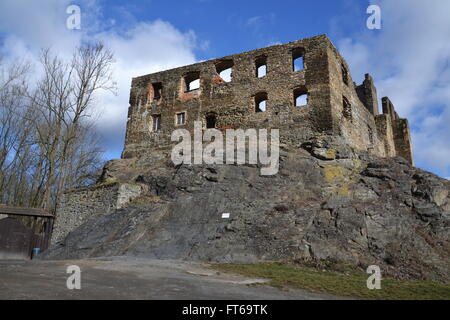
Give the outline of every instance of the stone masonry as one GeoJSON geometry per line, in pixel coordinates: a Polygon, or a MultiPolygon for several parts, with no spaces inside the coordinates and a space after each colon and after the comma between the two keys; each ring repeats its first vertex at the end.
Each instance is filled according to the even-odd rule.
{"type": "MultiPolygon", "coordinates": [[[[140,169],[131,167],[134,160],[143,163],[149,158],[164,162],[174,143],[170,141],[173,130],[179,128],[193,130],[195,121],[201,121],[204,129],[215,128],[220,130],[256,128],[279,129],[281,144],[297,147],[319,136],[337,137],[349,147],[381,157],[402,156],[413,166],[412,149],[408,121],[399,117],[391,101],[386,97],[382,99],[382,114],[379,113],[377,91],[372,78],[368,73],[360,86],[352,81],[348,65],[326,35],[310,38],[242,53],[178,68],[133,78],[131,86],[125,144],[121,159],[106,165],[100,185],[66,192],[58,206],[52,243],[57,242],[93,215],[106,214],[121,207],[141,194],[143,186],[135,183],[140,169]],[[121,179],[112,183],[118,176],[106,179],[110,166],[117,166],[125,177],[130,176],[130,171],[134,170],[136,174],[133,179],[121,179]],[[221,76],[226,71],[231,72],[231,80],[221,76]],[[305,100],[297,99],[304,96],[305,100]]],[[[162,164],[152,166],[160,170],[165,170],[162,164]]]]}
{"type": "Polygon", "coordinates": [[[131,89],[125,145],[122,158],[137,158],[169,148],[172,144],[170,140],[171,133],[178,128],[194,129],[194,121],[202,121],[204,128],[228,129],[233,128],[279,128],[281,143],[297,145],[319,134],[342,136],[349,146],[382,157],[402,156],[413,165],[412,150],[407,119],[400,119],[389,99],[382,98],[382,114],[379,114],[377,92],[372,78],[368,73],[360,86],[352,81],[348,65],[326,35],[310,38],[242,53],[178,68],[133,78],[131,89]],[[296,106],[295,98],[302,95],[307,95],[306,105],[296,106]],[[228,82],[221,78],[220,72],[231,69],[232,77],[228,82]],[[200,80],[200,87],[191,90],[190,83],[195,80],[200,80]],[[259,66],[266,66],[265,76],[257,76],[259,66]],[[259,101],[267,100],[265,110],[258,110],[259,101]],[[303,60],[303,65],[296,71],[294,60],[303,60]]]}
{"type": "Polygon", "coordinates": [[[69,232],[73,230],[80,225],[93,216],[98,215],[104,215],[109,213],[116,209],[120,209],[131,200],[139,195],[142,187],[138,185],[123,183],[108,183],[110,184],[97,185],[90,187],[71,190],[64,193],[62,198],[58,204],[57,217],[52,235],[52,243],[55,243],[65,238],[69,232]]]}

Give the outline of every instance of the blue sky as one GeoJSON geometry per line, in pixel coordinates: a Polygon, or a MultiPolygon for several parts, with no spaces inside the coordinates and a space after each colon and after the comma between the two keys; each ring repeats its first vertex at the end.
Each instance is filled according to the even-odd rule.
{"type": "Polygon", "coordinates": [[[116,57],[115,76],[119,87],[118,96],[100,94],[95,109],[98,132],[103,136],[107,158],[118,158],[122,150],[131,77],[191,63],[321,34],[328,35],[350,65],[353,80],[360,83],[367,72],[372,74],[377,85],[379,98],[389,95],[400,115],[409,119],[413,133],[414,155],[417,166],[445,177],[450,177],[450,58],[450,0],[381,0],[247,1],[194,0],[190,1],[86,0],[1,0],[0,5],[0,52],[9,62],[18,57],[36,62],[41,47],[51,47],[64,57],[69,57],[73,49],[85,40],[100,39],[114,51],[116,57]],[[382,15],[382,30],[369,30],[366,26],[367,15],[366,8],[371,4],[380,5],[382,15]],[[81,7],[81,30],[69,30],[64,26],[67,18],[66,9],[71,3],[81,7]]]}
{"type": "Polygon", "coordinates": [[[330,0],[308,1],[291,0],[283,1],[228,1],[206,0],[180,1],[144,1],[140,0],[128,1],[110,1],[102,0],[101,4],[104,9],[102,13],[105,20],[112,19],[116,20],[114,28],[126,28],[131,24],[142,22],[149,22],[159,19],[170,22],[178,30],[193,30],[201,45],[195,50],[197,59],[203,60],[254,49],[277,43],[283,43],[320,34],[338,35],[347,33],[346,29],[355,28],[365,28],[365,23],[368,16],[365,12],[368,5],[367,1],[330,0]],[[336,19],[347,14],[351,9],[353,17],[358,14],[357,19],[353,18],[349,21],[342,20],[338,27],[336,19]],[[128,14],[123,15],[124,9],[128,14]]]}

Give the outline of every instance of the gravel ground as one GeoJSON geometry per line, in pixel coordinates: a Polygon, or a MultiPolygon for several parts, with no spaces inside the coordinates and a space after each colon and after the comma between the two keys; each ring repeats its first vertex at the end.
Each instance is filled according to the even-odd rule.
{"type": "Polygon", "coordinates": [[[178,300],[195,299],[216,300],[220,299],[235,300],[287,300],[340,299],[340,297],[321,294],[316,294],[300,290],[281,290],[265,285],[263,279],[252,279],[237,275],[219,273],[208,268],[207,264],[168,260],[139,259],[124,257],[109,257],[92,259],[56,261],[0,261],[0,299],[174,299],[178,300]],[[69,290],[66,285],[67,278],[71,275],[66,272],[69,265],[78,265],[81,270],[81,290],[69,290]]]}

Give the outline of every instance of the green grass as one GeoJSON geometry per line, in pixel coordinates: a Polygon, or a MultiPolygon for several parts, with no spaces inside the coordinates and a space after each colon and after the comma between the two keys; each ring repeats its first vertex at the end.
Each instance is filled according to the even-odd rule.
{"type": "Polygon", "coordinates": [[[341,296],[347,296],[364,299],[387,300],[450,300],[450,286],[442,284],[426,281],[404,281],[392,279],[381,279],[381,290],[369,290],[366,284],[367,278],[371,275],[363,272],[354,270],[342,272],[330,271],[322,271],[280,263],[260,263],[256,264],[213,264],[212,268],[222,272],[236,273],[251,277],[266,278],[271,280],[270,285],[281,288],[285,287],[302,289],[318,293],[326,293],[341,296]]]}

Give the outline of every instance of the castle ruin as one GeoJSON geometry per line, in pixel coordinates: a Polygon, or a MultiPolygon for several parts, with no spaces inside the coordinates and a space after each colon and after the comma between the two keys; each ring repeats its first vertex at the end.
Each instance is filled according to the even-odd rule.
{"type": "MultiPolygon", "coordinates": [[[[194,130],[194,121],[201,121],[204,129],[213,128],[221,130],[255,128],[280,129],[280,143],[297,146],[318,135],[340,136],[350,147],[381,157],[402,156],[413,166],[411,141],[408,121],[399,117],[389,97],[382,98],[382,113],[379,112],[377,91],[371,76],[367,73],[362,84],[357,85],[352,80],[348,65],[327,37],[322,35],[281,45],[277,45],[138,77],[132,78],[125,143],[122,160],[139,158],[169,150],[173,144],[171,137],[173,130],[180,128],[194,130]]],[[[66,192],[60,202],[52,242],[58,241],[91,216],[98,213],[107,214],[140,194],[141,187],[131,184],[118,182],[110,185],[102,185],[66,192]]]]}
{"type": "Polygon", "coordinates": [[[343,137],[349,146],[382,157],[403,156],[412,166],[413,161],[408,121],[398,116],[391,101],[387,97],[382,99],[382,114],[379,113],[377,93],[372,77],[367,73],[361,86],[352,81],[348,65],[327,37],[324,35],[273,46],[138,77],[132,79],[125,144],[122,158],[139,157],[171,146],[170,136],[173,130],[179,128],[193,129],[194,121],[202,121],[204,128],[226,129],[231,128],[280,128],[281,143],[298,144],[318,134],[338,135],[343,137]],[[221,74],[230,75],[227,79],[222,78],[221,74]]]}

